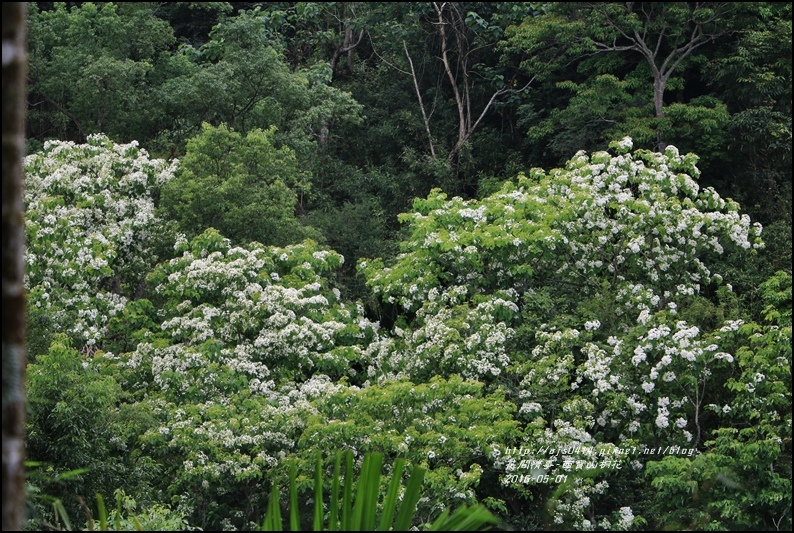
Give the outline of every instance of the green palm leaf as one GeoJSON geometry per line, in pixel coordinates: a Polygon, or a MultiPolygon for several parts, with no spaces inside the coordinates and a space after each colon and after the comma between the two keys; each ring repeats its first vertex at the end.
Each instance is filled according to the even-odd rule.
{"type": "MultiPolygon", "coordinates": [[[[379,498],[383,453],[370,453],[365,455],[357,482],[353,477],[353,457],[351,452],[345,452],[345,473],[341,480],[342,454],[336,454],[329,503],[327,529],[324,523],[322,461],[319,457],[315,467],[313,531],[374,531],[376,523],[379,531],[406,531],[411,527],[422,492],[422,487],[426,470],[415,466],[404,489],[401,503],[397,506],[402,487],[401,479],[405,468],[405,460],[396,459],[378,522],[379,498]],[[343,494],[340,508],[339,494],[340,484],[343,494]],[[355,501],[353,489],[355,483],[355,501]]],[[[451,513],[446,509],[430,526],[431,531],[469,531],[484,530],[498,523],[498,519],[483,505],[479,504],[471,507],[463,506],[451,513]]],[[[282,531],[282,526],[278,488],[274,485],[261,530],[266,531],[282,531]]],[[[296,469],[293,464],[290,474],[290,528],[294,531],[300,530],[296,480],[296,469]]]]}

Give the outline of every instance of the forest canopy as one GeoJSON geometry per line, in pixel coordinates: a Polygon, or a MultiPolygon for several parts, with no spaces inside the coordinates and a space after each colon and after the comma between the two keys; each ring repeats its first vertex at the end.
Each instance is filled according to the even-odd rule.
{"type": "Polygon", "coordinates": [[[330,473],[337,451],[352,450],[358,470],[366,453],[381,452],[389,465],[400,459],[427,470],[413,525],[421,529],[459,505],[485,504],[507,529],[791,529],[791,5],[759,2],[651,3],[42,3],[29,6],[28,155],[25,160],[28,423],[30,530],[60,519],[51,497],[75,520],[85,516],[81,503],[103,494],[150,529],[259,529],[272,485],[284,485],[294,468],[300,490],[309,489],[316,465],[330,473]]]}

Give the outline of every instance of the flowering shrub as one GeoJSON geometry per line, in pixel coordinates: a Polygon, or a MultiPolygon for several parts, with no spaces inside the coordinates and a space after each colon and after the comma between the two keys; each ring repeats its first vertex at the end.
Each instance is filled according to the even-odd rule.
{"type": "MultiPolygon", "coordinates": [[[[265,378],[280,382],[287,379],[301,381],[320,372],[332,376],[355,375],[352,365],[361,361],[364,348],[378,339],[378,325],[363,316],[363,306],[341,303],[339,291],[331,287],[325,275],[342,266],[343,258],[337,253],[320,249],[311,241],[283,248],[262,246],[255,243],[247,247],[234,247],[214,230],[208,230],[189,243],[183,239],[176,243],[177,257],[158,266],[148,278],[154,290],[152,298],[162,320],[160,335],[171,345],[190,351],[211,342],[219,347],[221,356],[239,366],[238,370],[260,380],[252,388],[260,387],[259,393],[269,389],[265,378]]],[[[176,362],[187,360],[179,355],[170,359],[176,362]]],[[[162,362],[163,372],[173,364],[162,362]]]]}
{"type": "Polygon", "coordinates": [[[515,442],[520,435],[519,422],[514,419],[514,405],[505,399],[504,391],[486,392],[482,383],[455,376],[449,379],[435,377],[419,385],[406,381],[390,381],[364,388],[344,387],[313,402],[318,411],[309,418],[297,450],[305,462],[304,469],[311,471],[311,458],[321,449],[327,454],[333,450],[351,449],[359,459],[367,452],[376,450],[391,456],[407,458],[411,463],[428,469],[424,482],[434,497],[420,500],[419,512],[437,516],[443,509],[476,502],[478,486],[492,477],[491,449],[515,442]]]}
{"type": "MultiPolygon", "coordinates": [[[[791,273],[779,272],[760,286],[761,296],[767,305],[763,323],[734,323],[720,329],[718,341],[735,355],[734,371],[724,382],[726,403],[709,404],[705,407],[721,419],[720,425],[704,444],[705,452],[690,462],[669,456],[648,465],[648,476],[659,495],[652,510],[662,517],[661,523],[667,526],[696,529],[726,528],[738,523],[748,529],[787,530],[791,528],[791,451],[792,401],[791,374],[792,353],[791,324],[791,273]],[[693,502],[690,495],[694,486],[700,495],[698,502],[693,502]]],[[[723,357],[733,360],[734,356],[724,353],[723,357]]]]}

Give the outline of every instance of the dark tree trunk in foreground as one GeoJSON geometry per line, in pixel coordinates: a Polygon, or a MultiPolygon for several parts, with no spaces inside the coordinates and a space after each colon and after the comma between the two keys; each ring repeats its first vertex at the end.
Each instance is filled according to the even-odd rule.
{"type": "Polygon", "coordinates": [[[24,227],[22,193],[22,159],[24,155],[24,127],[26,60],[25,27],[25,3],[2,3],[2,250],[2,292],[3,296],[2,335],[2,449],[2,490],[3,506],[2,527],[4,531],[21,529],[24,511],[24,430],[25,396],[24,378],[25,370],[25,309],[24,276],[24,227]]]}

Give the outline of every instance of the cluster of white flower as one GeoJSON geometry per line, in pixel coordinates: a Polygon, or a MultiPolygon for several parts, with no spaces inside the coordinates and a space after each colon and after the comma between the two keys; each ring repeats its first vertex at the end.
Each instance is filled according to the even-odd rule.
{"type": "Polygon", "coordinates": [[[635,517],[631,508],[625,506],[620,508],[619,512],[620,518],[616,529],[625,530],[629,530],[634,522],[635,517]]]}
{"type": "MultiPolygon", "coordinates": [[[[640,469],[642,464],[616,452],[616,445],[651,433],[691,443],[701,410],[695,401],[713,366],[733,363],[733,356],[720,350],[721,339],[679,319],[677,307],[722,277],[711,269],[707,259],[730,245],[745,249],[759,246],[760,228],[710,189],[698,190],[696,161],[670,146],[664,154],[631,151],[631,138],[613,144],[619,155],[578,153],[564,169],[532,172],[483,200],[449,199],[437,190],[401,220],[411,223],[411,239],[391,267],[376,259],[358,264],[374,294],[406,312],[388,333],[366,317],[363,304],[345,305],[324,274],[341,266],[343,258],[310,242],[285,248],[235,247],[212,229],[190,241],[176,235],[175,258],[158,266],[150,275],[160,326],[128,353],[106,356],[154,394],[145,400],[157,422],[142,440],[164,456],[184,456],[175,487],[198,486],[221,495],[223,483],[195,483],[227,479],[254,480],[294,450],[309,419],[345,419],[351,397],[360,391],[340,377],[366,387],[403,377],[420,384],[429,377],[458,375],[481,383],[507,381],[533,449],[566,450],[553,462],[545,451],[534,457],[551,478],[571,472],[575,461],[593,461],[585,446],[640,469]],[[537,286],[548,281],[567,302],[609,294],[615,315],[571,324],[570,317],[534,328],[534,340],[528,340],[526,302],[537,286]],[[353,364],[360,364],[367,375],[358,376],[353,364]]],[[[26,204],[30,213],[28,265],[32,304],[53,314],[56,329],[67,330],[88,346],[102,342],[110,319],[124,311],[127,300],[110,287],[119,279],[140,279],[157,233],[151,192],[171,178],[174,165],[153,161],[134,145],[118,146],[98,136],[85,146],[53,142],[27,161],[26,204]]],[[[449,397],[410,390],[411,401],[382,406],[375,428],[410,419],[412,430],[429,434],[420,459],[445,462],[453,432],[433,433],[449,397]]],[[[608,490],[606,481],[573,475],[552,511],[554,521],[583,528],[629,529],[636,520],[628,506],[608,516],[587,516],[592,499],[608,490]]],[[[519,467],[491,442],[484,440],[470,446],[507,472],[519,467]]],[[[450,490],[449,498],[469,498],[482,470],[475,463],[450,490]]],[[[766,384],[766,373],[754,372],[744,386],[749,393],[766,384]]],[[[420,444],[402,434],[393,449],[407,454],[420,444]]],[[[740,320],[727,322],[720,333],[734,333],[744,324],[740,320]]],[[[473,401],[472,394],[459,394],[451,400],[457,404],[473,401]]],[[[375,436],[355,436],[357,447],[375,436]]],[[[730,405],[710,409],[728,414],[730,405]]]]}
{"type": "Polygon", "coordinates": [[[260,479],[262,471],[280,464],[286,451],[293,448],[308,416],[318,414],[312,404],[320,398],[356,387],[334,381],[350,371],[352,362],[371,360],[366,352],[388,345],[378,333],[378,326],[363,316],[363,305],[344,305],[319,272],[329,271],[341,264],[340,254],[317,249],[313,243],[280,248],[265,248],[255,244],[247,248],[232,247],[230,242],[211,230],[190,242],[180,239],[175,249],[182,255],[157,267],[150,278],[155,285],[161,319],[161,332],[171,343],[140,343],[132,353],[122,355],[126,365],[137,373],[139,382],[150,382],[157,395],[170,403],[156,412],[163,427],[171,428],[168,435],[150,432],[143,440],[164,443],[167,449],[183,452],[189,461],[177,481],[189,485],[191,479],[260,479]]]}
{"type": "Polygon", "coordinates": [[[506,350],[507,344],[515,333],[507,322],[518,314],[518,306],[505,294],[497,295],[475,305],[464,303],[465,292],[454,286],[441,292],[435,291],[434,301],[428,301],[417,313],[418,327],[410,331],[394,331],[399,340],[396,353],[369,352],[375,356],[374,364],[387,372],[401,374],[414,379],[426,377],[440,371],[444,374],[456,373],[468,378],[480,378],[500,375],[511,362],[506,350]],[[507,320],[497,318],[504,313],[507,320]]]}
{"type": "Polygon", "coordinates": [[[239,362],[247,363],[246,373],[261,380],[251,390],[259,390],[268,371],[265,363],[277,362],[271,368],[313,371],[318,368],[326,372],[343,373],[348,371],[352,360],[361,358],[368,341],[376,341],[378,326],[362,316],[363,306],[347,307],[339,301],[338,292],[330,291],[318,273],[342,264],[341,256],[333,252],[318,250],[308,245],[297,245],[282,249],[253,246],[250,250],[231,246],[229,241],[209,232],[197,238],[194,244],[184,243],[181,256],[159,266],[152,279],[161,281],[154,289],[166,299],[161,311],[164,318],[162,329],[176,342],[195,346],[212,338],[234,348],[235,356],[225,361],[232,370],[243,370],[239,362]]]}
{"type": "Polygon", "coordinates": [[[592,395],[597,397],[601,393],[614,389],[618,391],[623,390],[624,386],[620,383],[621,379],[621,375],[615,372],[612,363],[615,355],[608,355],[607,351],[599,348],[598,346],[592,343],[586,343],[581,352],[588,357],[577,370],[577,383],[581,383],[583,379],[589,380],[593,384],[592,395]]]}
{"type": "MultiPolygon", "coordinates": [[[[598,438],[622,443],[635,437],[642,427],[652,427],[667,438],[671,437],[681,444],[692,445],[694,436],[690,429],[699,425],[703,407],[690,398],[702,398],[702,387],[707,383],[715,361],[732,363],[733,357],[718,350],[719,335],[706,334],[697,327],[677,318],[675,310],[669,307],[637,321],[632,329],[620,336],[610,335],[603,343],[590,340],[601,332],[593,328],[546,330],[545,325],[536,334],[537,344],[532,351],[532,358],[521,383],[518,395],[519,414],[536,423],[540,421],[537,415],[546,410],[546,402],[561,402],[562,419],[585,428],[603,428],[598,438]],[[584,409],[581,394],[575,400],[562,398],[558,392],[568,380],[572,380],[569,389],[588,391],[589,405],[584,409]],[[639,395],[626,393],[636,388],[642,391],[639,395]]],[[[720,332],[733,331],[741,325],[741,321],[729,321],[720,332]]],[[[751,387],[765,377],[761,372],[751,379],[751,387]]],[[[714,407],[724,413],[728,409],[714,407]]]]}
{"type": "Polygon", "coordinates": [[[177,163],[153,159],[135,143],[115,144],[102,135],[90,135],[86,145],[57,141],[46,141],[43,151],[25,158],[24,199],[27,216],[26,283],[33,306],[52,311],[52,317],[63,317],[55,327],[72,334],[75,341],[90,345],[98,343],[105,337],[108,321],[122,310],[127,300],[120,292],[122,283],[140,280],[157,259],[152,250],[160,222],[154,214],[154,197],[156,189],[173,178],[177,163]]]}

